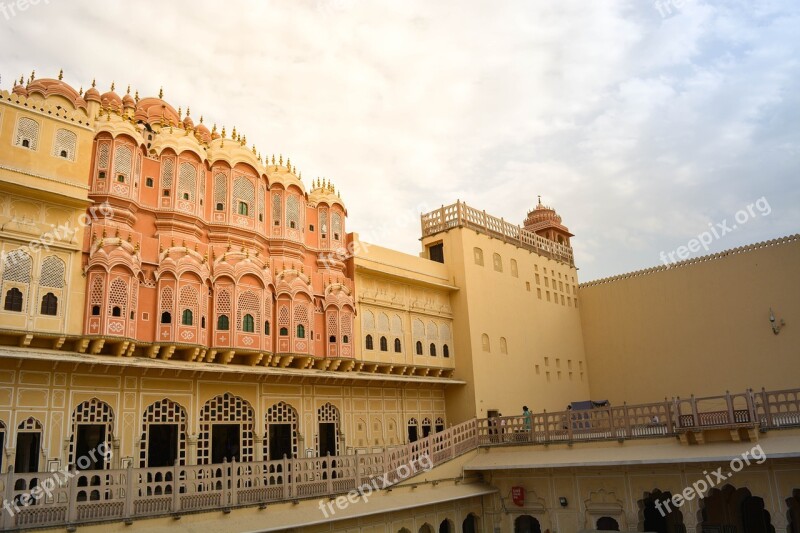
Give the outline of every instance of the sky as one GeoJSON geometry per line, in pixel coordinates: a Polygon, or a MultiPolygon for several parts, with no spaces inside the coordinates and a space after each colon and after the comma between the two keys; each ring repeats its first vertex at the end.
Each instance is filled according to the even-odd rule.
{"type": "Polygon", "coordinates": [[[66,82],[87,89],[94,77],[102,93],[114,82],[121,95],[129,84],[143,97],[156,95],[163,86],[165,100],[230,132],[234,126],[264,154],[290,156],[307,185],[316,177],[328,177],[340,191],[348,209],[348,231],[357,231],[364,240],[413,254],[420,253],[420,212],[459,201],[519,224],[538,199],[554,207],[575,236],[572,242],[581,281],[588,281],[800,232],[800,4],[795,0],[537,0],[507,1],[325,0],[192,2],[31,0],[0,0],[0,86],[7,91],[20,76],[55,77],[62,68],[66,82]]]}

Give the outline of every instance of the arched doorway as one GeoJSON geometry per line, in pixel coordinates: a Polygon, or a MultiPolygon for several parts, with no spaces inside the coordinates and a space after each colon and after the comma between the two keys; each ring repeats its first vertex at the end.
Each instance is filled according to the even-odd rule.
{"type": "Polygon", "coordinates": [[[280,460],[284,458],[298,458],[298,417],[297,412],[292,406],[281,401],[268,408],[266,416],[266,429],[264,443],[264,460],[280,460]]]}
{"type": "Polygon", "coordinates": [[[477,533],[478,529],[478,520],[477,516],[472,513],[469,513],[462,523],[462,533],[477,533]]]}
{"type": "Polygon", "coordinates": [[[439,533],[455,533],[455,529],[452,522],[448,519],[444,519],[441,523],[439,527],[439,533]]]}
{"type": "Polygon", "coordinates": [[[514,522],[514,533],[541,533],[541,525],[537,519],[529,515],[523,515],[516,518],[514,522]]]}
{"type": "Polygon", "coordinates": [[[662,492],[656,489],[650,493],[646,493],[644,498],[638,502],[641,510],[640,519],[640,530],[656,533],[684,533],[686,529],[683,523],[683,519],[682,512],[672,504],[667,505],[663,502],[669,502],[673,496],[670,492],[662,492]]]}
{"type": "Polygon", "coordinates": [[[249,403],[242,398],[226,392],[207,401],[203,407],[200,417],[200,428],[197,447],[198,464],[213,464],[232,461],[243,462],[253,462],[253,421],[254,415],[253,410],[249,403]]]}
{"type": "Polygon", "coordinates": [[[788,530],[789,533],[800,533],[800,489],[794,489],[792,497],[786,499],[787,509],[788,507],[787,517],[789,525],[788,530]]]}
{"type": "Polygon", "coordinates": [[[320,458],[327,455],[336,456],[339,450],[339,411],[332,403],[327,403],[318,408],[318,451],[320,458]]]}
{"type": "Polygon", "coordinates": [[[433,527],[430,524],[426,523],[419,528],[418,532],[421,533],[434,533],[433,527]]]}
{"type": "Polygon", "coordinates": [[[618,522],[613,518],[605,516],[598,519],[596,529],[600,531],[620,531],[618,522]]]}
{"type": "Polygon", "coordinates": [[[77,405],[72,415],[72,428],[69,451],[69,464],[76,466],[78,470],[101,470],[111,468],[110,462],[106,460],[106,455],[111,449],[113,418],[113,412],[109,404],[96,398],[92,398],[77,405]]]}
{"type": "Polygon", "coordinates": [[[186,461],[186,410],[177,403],[165,398],[148,406],[143,414],[142,423],[142,436],[140,447],[140,467],[160,467],[173,466],[177,460],[179,465],[184,465],[186,461]]]}
{"type": "Polygon", "coordinates": [[[765,510],[763,498],[753,496],[747,488],[737,489],[730,485],[726,485],[721,489],[711,489],[707,496],[700,501],[700,533],[715,533],[719,531],[733,531],[737,533],[775,533],[775,529],[772,525],[769,512],[765,510]]]}

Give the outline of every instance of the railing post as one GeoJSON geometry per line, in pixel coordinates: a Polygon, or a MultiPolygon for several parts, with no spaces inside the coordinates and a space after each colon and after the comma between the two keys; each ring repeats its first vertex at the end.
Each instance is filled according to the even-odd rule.
{"type": "Polygon", "coordinates": [[[729,390],[726,390],[726,400],[728,415],[728,424],[735,424],[736,422],[734,414],[733,404],[731,396],[729,390]]]}
{"type": "Polygon", "coordinates": [[[462,206],[460,200],[457,200],[456,204],[457,208],[456,207],[457,225],[460,228],[463,224],[462,206]]]}
{"type": "MultiPolygon", "coordinates": [[[[5,479],[5,502],[13,502],[13,496],[15,483],[14,482],[13,475],[14,465],[10,464],[7,471],[4,475],[5,479]]],[[[8,529],[15,524],[16,521],[10,513],[0,511],[2,518],[0,518],[0,525],[3,530],[8,529]]],[[[4,450],[0,449],[0,453],[4,453],[4,450]]]]}
{"type": "Polygon", "coordinates": [[[135,499],[134,494],[134,478],[133,463],[131,460],[126,467],[126,482],[125,497],[123,515],[124,522],[127,524],[131,523],[134,510],[134,503],[135,499]]]}
{"type": "Polygon", "coordinates": [[[327,494],[333,494],[333,481],[332,476],[331,459],[330,450],[328,450],[326,457],[327,481],[327,494]]]}
{"type": "Polygon", "coordinates": [[[230,468],[230,475],[229,479],[230,485],[230,505],[238,505],[238,489],[240,477],[239,470],[235,457],[231,459],[230,468]]]}
{"type": "Polygon", "coordinates": [[[230,486],[229,465],[226,457],[225,459],[224,457],[222,465],[222,494],[220,495],[222,507],[228,507],[230,500],[230,486]]]}
{"type": "MultiPolygon", "coordinates": [[[[78,516],[77,509],[77,503],[78,487],[77,489],[78,476],[76,467],[73,464],[72,469],[72,476],[68,482],[68,497],[67,524],[68,526],[76,524],[78,516]]],[[[9,481],[13,481],[11,478],[9,481]]]]}
{"type": "Polygon", "coordinates": [[[568,441],[571,442],[573,441],[573,432],[572,415],[572,410],[567,410],[565,416],[567,423],[568,441]]]}
{"type": "Polygon", "coordinates": [[[361,462],[359,458],[359,454],[358,450],[355,450],[355,479],[356,485],[355,483],[356,488],[361,487],[361,462]]]}
{"type": "MultiPolygon", "coordinates": [[[[543,413],[544,433],[544,443],[549,443],[550,439],[549,438],[549,427],[547,415],[547,411],[545,409],[543,413]]],[[[533,416],[531,416],[532,420],[532,426],[533,424],[533,416]]]]}
{"type": "Polygon", "coordinates": [[[748,388],[746,392],[746,399],[748,410],[748,422],[756,423],[755,403],[752,388],[748,388]]]}
{"type": "Polygon", "coordinates": [[[630,438],[633,436],[631,427],[629,410],[628,410],[626,401],[623,404],[623,408],[625,427],[625,437],[630,438]]]}
{"type": "Polygon", "coordinates": [[[669,402],[666,397],[664,402],[665,406],[665,414],[667,421],[667,426],[669,434],[674,433],[673,420],[672,415],[673,417],[672,409],[669,402]]]}
{"type": "Polygon", "coordinates": [[[173,468],[173,493],[172,512],[177,513],[181,511],[180,487],[180,466],[179,459],[176,458],[173,468]]]}
{"type": "Polygon", "coordinates": [[[767,420],[768,427],[772,428],[775,425],[773,424],[772,411],[769,402],[769,396],[766,391],[764,387],[762,387],[762,399],[764,412],[767,420]]]}
{"type": "Polygon", "coordinates": [[[699,423],[699,419],[697,407],[697,402],[693,393],[690,398],[691,407],[692,411],[693,427],[697,428],[700,424],[699,423]]]}
{"type": "Polygon", "coordinates": [[[292,496],[291,492],[292,490],[292,484],[289,483],[290,475],[294,475],[294,469],[291,460],[287,460],[286,454],[283,454],[282,465],[281,469],[282,477],[282,491],[283,499],[290,499],[292,496]],[[292,469],[290,474],[289,468],[292,469]]]}

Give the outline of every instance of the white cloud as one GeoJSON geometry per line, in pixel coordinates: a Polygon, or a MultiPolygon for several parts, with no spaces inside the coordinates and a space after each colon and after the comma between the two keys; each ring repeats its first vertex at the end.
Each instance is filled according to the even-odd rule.
{"type": "Polygon", "coordinates": [[[423,203],[433,207],[460,199],[519,223],[538,195],[557,208],[572,232],[583,280],[657,264],[660,250],[670,250],[762,195],[769,199],[774,213],[715,244],[719,249],[796,232],[800,213],[797,174],[800,152],[797,125],[800,45],[795,37],[800,17],[792,0],[687,2],[665,19],[650,1],[456,2],[321,0],[224,3],[214,2],[52,2],[0,21],[4,85],[35,67],[39,76],[53,76],[63,67],[67,81],[86,88],[95,75],[102,90],[115,80],[119,90],[129,83],[144,96],[164,87],[166,100],[231,131],[233,125],[264,153],[289,155],[306,179],[326,175],[340,188],[349,210],[349,230],[381,235],[381,244],[417,254],[419,224],[409,213],[423,203]]]}

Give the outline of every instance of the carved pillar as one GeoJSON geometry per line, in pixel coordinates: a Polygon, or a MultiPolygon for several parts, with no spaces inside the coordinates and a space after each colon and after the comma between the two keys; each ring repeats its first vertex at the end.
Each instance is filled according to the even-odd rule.
{"type": "Polygon", "coordinates": [[[197,465],[197,450],[198,434],[191,434],[187,436],[188,450],[187,464],[192,465],[197,465]]]}
{"type": "Polygon", "coordinates": [[[254,445],[254,459],[257,463],[264,460],[263,453],[263,444],[265,436],[256,432],[253,433],[254,445]]]}

